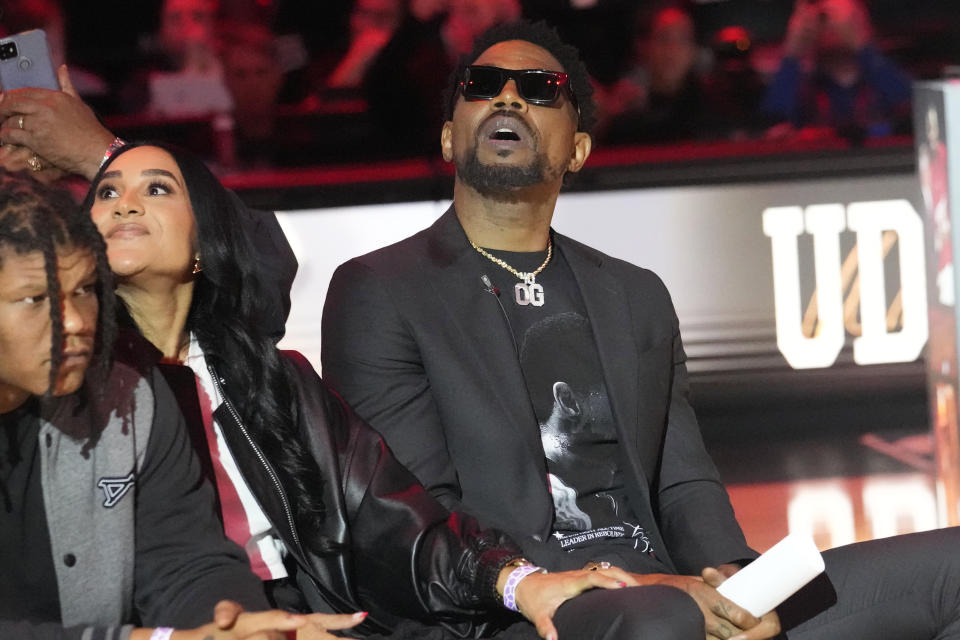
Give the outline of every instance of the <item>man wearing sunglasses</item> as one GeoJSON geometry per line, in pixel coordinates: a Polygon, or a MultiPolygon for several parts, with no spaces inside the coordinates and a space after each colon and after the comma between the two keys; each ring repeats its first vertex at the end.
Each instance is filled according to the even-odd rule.
{"type": "MultiPolygon", "coordinates": [[[[549,229],[565,175],[579,171],[589,156],[594,108],[588,75],[575,50],[542,24],[518,23],[486,32],[452,82],[441,138],[442,157],[456,166],[453,206],[429,228],[401,242],[342,264],[330,282],[322,325],[323,374],[363,418],[381,431],[397,455],[446,506],[473,514],[485,525],[508,530],[532,562],[551,570],[619,567],[629,572],[633,589],[588,592],[560,607],[556,620],[574,610],[586,621],[628,615],[632,626],[626,638],[770,638],[814,614],[821,585],[814,585],[788,606],[757,619],[719,594],[716,587],[757,555],[746,543],[714,466],[705,450],[691,405],[677,318],[663,283],[651,272],[600,253],[549,229]]],[[[960,569],[954,529],[826,552],[828,571],[839,592],[839,604],[791,631],[791,638],[940,637],[950,623],[960,627],[960,569]],[[917,597],[918,582],[929,590],[917,597]]]]}
{"type": "MultiPolygon", "coordinates": [[[[636,637],[673,638],[703,637],[704,621],[691,597],[658,583],[710,591],[700,604],[722,599],[699,579],[673,575],[752,558],[690,416],[681,415],[671,427],[677,442],[666,455],[686,459],[658,481],[670,486],[686,481],[696,483],[689,502],[699,515],[689,522],[665,508],[666,528],[657,521],[648,475],[655,479],[664,428],[641,430],[662,421],[667,409],[676,322],[664,288],[650,273],[611,259],[549,230],[555,204],[566,174],[578,171],[589,157],[594,106],[588,75],[575,50],[542,24],[523,23],[490,31],[454,76],[441,135],[442,156],[456,166],[453,207],[431,227],[404,242],[343,264],[331,280],[322,326],[324,374],[355,408],[382,431],[397,454],[444,503],[516,533],[531,560],[551,570],[619,566],[645,579],[640,589],[587,593],[576,599],[582,615],[608,617],[641,611],[650,624],[636,637]],[[546,341],[559,352],[583,354],[554,367],[530,345],[546,341]],[[630,334],[631,306],[645,304],[648,314],[630,334]],[[644,399],[651,409],[637,416],[636,389],[649,387],[644,399]],[[630,424],[618,425],[611,416],[631,412],[630,424]],[[639,440],[641,447],[619,447],[617,442],[639,440]],[[614,372],[623,378],[603,380],[614,372]]],[[[778,630],[775,617],[759,620],[728,602],[730,620],[713,614],[708,622],[721,638],[762,624],[752,638],[772,637],[778,630]]]]}

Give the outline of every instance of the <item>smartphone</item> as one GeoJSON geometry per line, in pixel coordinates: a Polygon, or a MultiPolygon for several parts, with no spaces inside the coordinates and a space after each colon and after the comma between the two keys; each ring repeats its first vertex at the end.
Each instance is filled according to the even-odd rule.
{"type": "Polygon", "coordinates": [[[0,39],[0,88],[5,91],[25,87],[38,87],[56,90],[60,90],[45,33],[42,29],[33,29],[0,39]]]}

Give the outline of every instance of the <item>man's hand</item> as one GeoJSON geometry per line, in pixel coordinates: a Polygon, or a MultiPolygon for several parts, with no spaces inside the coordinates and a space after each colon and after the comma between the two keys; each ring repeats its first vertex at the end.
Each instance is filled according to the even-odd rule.
{"type": "Polygon", "coordinates": [[[14,144],[5,144],[0,147],[0,168],[10,172],[20,171],[30,169],[32,176],[40,182],[48,184],[63,178],[68,173],[41,159],[39,159],[42,167],[39,171],[30,166],[31,159],[35,154],[30,148],[18,146],[14,144]]]}
{"type": "Polygon", "coordinates": [[[761,618],[757,618],[717,592],[716,588],[728,577],[740,569],[735,565],[721,565],[716,568],[705,568],[701,577],[660,574],[629,574],[628,586],[637,586],[659,584],[672,586],[683,591],[692,597],[702,612],[705,622],[705,636],[707,640],[715,639],[720,640],[764,640],[776,636],[780,631],[779,619],[774,611],[761,618]]]}
{"type": "MultiPolygon", "coordinates": [[[[725,579],[730,578],[742,568],[741,566],[736,564],[730,563],[727,563],[719,565],[714,569],[725,579]]],[[[720,585],[712,585],[716,587],[720,585]]]]}
{"type": "MultiPolygon", "coordinates": [[[[780,633],[781,628],[778,616],[775,611],[771,611],[760,618],[758,623],[744,633],[735,636],[736,640],[750,640],[774,637],[780,633]]],[[[716,589],[727,579],[741,569],[740,565],[730,564],[722,564],[715,568],[708,567],[703,569],[701,576],[705,583],[716,589]]],[[[752,614],[751,618],[756,619],[752,614]]]]}
{"type": "Polygon", "coordinates": [[[557,632],[552,620],[553,615],[561,604],[587,590],[595,588],[616,589],[625,587],[629,575],[617,568],[602,570],[582,570],[542,574],[534,573],[523,578],[516,588],[516,603],[521,613],[534,624],[539,635],[547,640],[557,640],[557,632]]]}
{"type": "Polygon", "coordinates": [[[58,77],[62,90],[58,91],[38,88],[22,88],[0,94],[0,152],[0,162],[4,168],[13,169],[15,163],[37,154],[45,167],[80,175],[89,180],[93,178],[99,168],[100,161],[115,136],[101,124],[92,110],[77,94],[70,80],[66,66],[62,65],[58,70],[58,77]],[[19,150],[7,150],[8,145],[17,145],[19,150]]]}

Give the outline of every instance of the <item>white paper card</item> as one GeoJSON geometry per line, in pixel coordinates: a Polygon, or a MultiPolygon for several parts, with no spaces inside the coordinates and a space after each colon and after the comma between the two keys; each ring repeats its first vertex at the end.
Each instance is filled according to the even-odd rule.
{"type": "Polygon", "coordinates": [[[804,535],[790,534],[723,583],[718,589],[719,593],[758,617],[766,614],[825,570],[823,559],[812,538],[804,535]]]}

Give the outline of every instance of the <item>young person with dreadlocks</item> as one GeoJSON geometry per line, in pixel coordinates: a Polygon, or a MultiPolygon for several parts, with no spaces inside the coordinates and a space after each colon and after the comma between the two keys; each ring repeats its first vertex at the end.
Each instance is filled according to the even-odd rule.
{"type": "MultiPolygon", "coordinates": [[[[240,614],[238,602],[249,609],[267,609],[266,599],[241,550],[223,537],[211,487],[205,483],[172,394],[160,375],[129,349],[134,343],[122,338],[117,343],[117,361],[110,358],[116,332],[114,292],[103,240],[90,219],[65,191],[45,186],[25,176],[0,172],[0,637],[45,640],[271,638],[311,622],[347,626],[359,621],[350,615],[335,619],[289,615],[281,611],[240,614]],[[178,625],[183,629],[134,627],[134,621],[142,625],[178,625]],[[216,601],[231,596],[237,603],[216,601]],[[217,604],[216,623],[209,622],[217,604]]],[[[312,624],[308,638],[330,638],[312,624]]]]}
{"type": "MultiPolygon", "coordinates": [[[[506,618],[517,625],[506,638],[557,637],[551,617],[561,603],[592,587],[620,589],[624,574],[583,570],[518,577],[531,571],[517,547],[499,531],[481,530],[470,516],[446,512],[393,457],[377,433],[360,421],[340,398],[328,389],[300,354],[279,351],[259,320],[266,315],[263,306],[270,304],[250,240],[239,222],[240,206],[196,156],[163,144],[132,145],[116,152],[96,174],[84,205],[106,240],[110,262],[127,318],[155,348],[155,356],[176,390],[199,449],[209,452],[208,469],[216,481],[225,532],[245,549],[273,604],[289,610],[331,612],[369,611],[369,616],[354,633],[425,639],[484,636],[501,629],[489,622],[508,613],[505,607],[521,611],[537,628],[510,613],[506,618]]],[[[611,617],[599,630],[622,623],[611,617]]]]}

